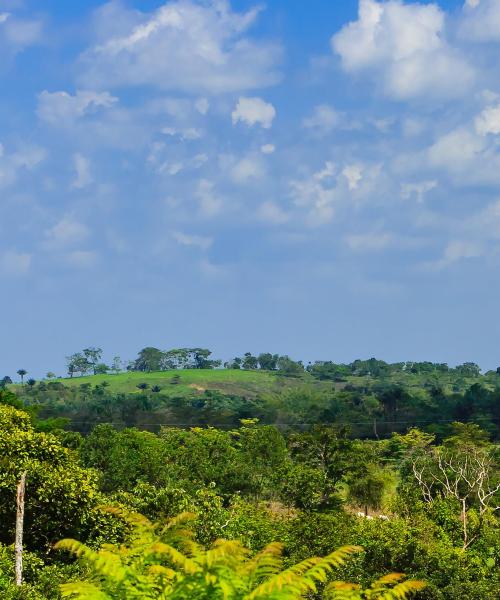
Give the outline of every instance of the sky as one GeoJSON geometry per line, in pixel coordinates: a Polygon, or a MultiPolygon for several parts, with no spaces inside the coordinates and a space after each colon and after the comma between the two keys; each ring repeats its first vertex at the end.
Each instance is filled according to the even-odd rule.
{"type": "Polygon", "coordinates": [[[37,378],[49,371],[64,373],[66,356],[90,345],[103,348],[105,358],[133,359],[142,347],[209,347],[219,359],[269,350],[298,359],[345,362],[374,356],[388,361],[427,360],[457,364],[471,359],[487,370],[500,365],[500,60],[500,0],[379,0],[267,0],[111,0],[0,0],[0,376],[24,368],[37,378]]]}

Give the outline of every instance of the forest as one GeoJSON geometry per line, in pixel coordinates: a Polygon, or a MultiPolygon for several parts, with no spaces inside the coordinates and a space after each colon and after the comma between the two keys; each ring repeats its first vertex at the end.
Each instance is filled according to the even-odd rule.
{"type": "Polygon", "coordinates": [[[57,378],[53,372],[37,382],[20,368],[18,384],[5,375],[0,389],[0,593],[7,600],[166,598],[185,599],[399,598],[480,600],[496,597],[500,583],[498,565],[500,370],[484,373],[472,362],[453,367],[429,362],[388,363],[374,358],[341,365],[328,360],[308,364],[270,353],[246,354],[226,362],[211,359],[211,351],[199,348],[164,351],[146,347],[128,364],[117,357],[107,366],[98,347],[68,356],[68,378],[57,378]],[[15,577],[16,491],[25,476],[22,583],[15,577]]]}

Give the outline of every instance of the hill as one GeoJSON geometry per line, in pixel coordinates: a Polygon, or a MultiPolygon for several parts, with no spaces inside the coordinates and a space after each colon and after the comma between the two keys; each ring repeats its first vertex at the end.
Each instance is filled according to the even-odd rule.
{"type": "Polygon", "coordinates": [[[374,374],[351,374],[341,375],[327,364],[288,376],[278,371],[231,369],[180,369],[151,372],[136,371],[58,379],[11,386],[25,406],[37,411],[40,419],[65,418],[71,429],[87,433],[96,424],[107,422],[120,428],[133,426],[156,431],[163,426],[189,427],[204,426],[235,427],[243,419],[254,418],[263,423],[298,429],[321,423],[332,423],[348,427],[356,436],[367,437],[387,436],[394,431],[405,431],[412,426],[418,426],[444,436],[453,421],[475,422],[497,437],[500,424],[500,375],[495,372],[467,376],[454,370],[420,373],[398,370],[374,374]]]}

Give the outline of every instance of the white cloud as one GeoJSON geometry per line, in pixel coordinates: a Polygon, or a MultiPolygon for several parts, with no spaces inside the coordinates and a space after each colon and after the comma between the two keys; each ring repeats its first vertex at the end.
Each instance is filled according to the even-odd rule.
{"type": "Polygon", "coordinates": [[[71,252],[66,255],[66,262],[72,266],[78,268],[90,268],[96,264],[97,260],[97,255],[94,251],[84,250],[77,250],[71,252]]]}
{"type": "Polygon", "coordinates": [[[87,115],[92,114],[101,109],[107,109],[113,106],[119,99],[106,92],[84,91],[78,90],[74,96],[64,91],[55,92],[51,93],[46,90],[39,94],[37,112],[39,118],[53,125],[64,124],[68,124],[87,115]]]}
{"type": "Polygon", "coordinates": [[[260,159],[253,156],[247,156],[237,162],[231,169],[231,178],[238,183],[244,183],[251,179],[257,179],[262,177],[265,173],[265,169],[260,159]]]}
{"type": "Polygon", "coordinates": [[[401,186],[401,197],[406,200],[410,199],[414,195],[418,203],[422,203],[424,200],[426,194],[432,190],[437,187],[438,183],[436,180],[429,180],[413,183],[403,183],[401,186]]]}
{"type": "Polygon", "coordinates": [[[173,127],[164,127],[161,131],[163,134],[171,136],[177,136],[183,141],[190,141],[199,139],[203,136],[203,132],[199,129],[194,128],[192,127],[181,129],[173,127]]]}
{"type": "Polygon", "coordinates": [[[471,241],[457,240],[453,240],[448,243],[445,249],[443,257],[431,265],[434,269],[441,269],[447,267],[456,262],[461,260],[481,257],[484,253],[484,249],[481,244],[471,241]]]}
{"type": "Polygon", "coordinates": [[[207,98],[202,97],[195,101],[195,107],[198,112],[203,115],[207,115],[210,105],[210,104],[207,98]]]}
{"type": "Polygon", "coordinates": [[[213,182],[203,179],[199,181],[195,195],[198,198],[200,209],[202,216],[211,217],[216,215],[221,211],[223,204],[222,199],[215,194],[213,182]]]}
{"type": "Polygon", "coordinates": [[[193,246],[201,248],[203,250],[208,250],[213,243],[213,239],[209,237],[190,234],[182,233],[184,232],[176,231],[178,232],[173,232],[172,236],[176,242],[182,245],[187,246],[193,246]]]}
{"type": "Polygon", "coordinates": [[[159,88],[198,93],[219,93],[239,91],[275,84],[281,77],[275,68],[281,57],[281,48],[276,44],[260,40],[256,42],[245,34],[255,21],[261,9],[257,6],[244,13],[232,12],[228,0],[219,0],[200,3],[189,0],[166,2],[156,10],[148,13],[128,9],[118,2],[109,2],[95,12],[94,25],[100,41],[81,56],[82,80],[92,87],[110,87],[128,85],[151,85],[159,88]]]}
{"type": "Polygon", "coordinates": [[[348,165],[342,170],[342,174],[346,179],[348,183],[349,190],[354,190],[358,188],[359,183],[362,179],[363,175],[363,168],[358,165],[348,165]]]}
{"type": "Polygon", "coordinates": [[[496,135],[500,134],[500,104],[498,105],[485,108],[475,121],[475,126],[476,132],[480,135],[494,134],[496,135]]]}
{"type": "Polygon", "coordinates": [[[276,149],[274,144],[265,144],[260,147],[262,154],[271,154],[275,152],[275,148],[276,149]]]}
{"type": "Polygon", "coordinates": [[[258,218],[266,223],[275,225],[282,224],[286,222],[290,219],[290,215],[284,211],[282,209],[280,206],[273,202],[264,202],[258,207],[257,214],[258,218]]]}
{"type": "Polygon", "coordinates": [[[337,127],[340,121],[340,115],[333,107],[323,104],[315,107],[312,115],[303,120],[303,126],[314,131],[316,134],[323,135],[330,133],[333,129],[337,127]]]}
{"type": "Polygon", "coordinates": [[[486,147],[485,141],[467,128],[461,127],[447,133],[438,138],[428,151],[429,161],[432,166],[443,167],[454,173],[460,173],[480,156],[486,147]]]}
{"type": "Polygon", "coordinates": [[[276,115],[276,111],[273,105],[257,97],[240,97],[236,106],[232,114],[232,121],[234,125],[240,121],[250,126],[258,124],[267,129],[271,127],[274,119],[276,115]]]}
{"type": "Polygon", "coordinates": [[[76,220],[71,216],[65,216],[51,228],[46,231],[45,235],[48,240],[50,246],[59,247],[71,245],[79,243],[85,240],[89,236],[89,231],[86,225],[76,220]]]}
{"type": "Polygon", "coordinates": [[[307,217],[308,223],[313,226],[322,225],[329,222],[333,218],[335,210],[334,205],[337,195],[336,184],[337,182],[335,177],[336,171],[335,165],[331,162],[327,161],[323,169],[315,173],[310,177],[305,179],[290,181],[291,190],[296,206],[306,208],[308,212],[307,217]]]}
{"type": "Polygon", "coordinates": [[[73,158],[76,175],[74,180],[72,184],[72,188],[81,189],[89,185],[93,182],[93,178],[91,173],[90,162],[86,157],[79,153],[76,153],[73,158]]]}
{"type": "Polygon", "coordinates": [[[461,23],[460,32],[462,36],[467,39],[479,42],[489,42],[500,41],[500,3],[496,0],[468,0],[467,4],[468,10],[466,9],[461,23]]]}
{"type": "Polygon", "coordinates": [[[173,163],[168,161],[161,164],[158,168],[158,173],[162,174],[166,174],[170,176],[175,176],[184,169],[184,163],[178,161],[173,163]]]}
{"type": "Polygon", "coordinates": [[[30,171],[35,169],[46,157],[46,150],[42,147],[30,145],[22,145],[14,152],[8,153],[0,142],[0,187],[4,187],[12,184],[18,179],[20,174],[24,171],[30,171]]]}
{"type": "Polygon", "coordinates": [[[32,255],[27,253],[21,253],[14,251],[8,251],[0,255],[0,266],[3,271],[10,274],[18,275],[27,273],[30,269],[32,261],[32,255]]]}
{"type": "Polygon", "coordinates": [[[452,97],[463,94],[470,86],[474,78],[474,71],[461,54],[448,43],[445,37],[445,13],[435,4],[411,4],[395,0],[380,2],[373,0],[359,0],[359,19],[343,27],[340,32],[332,37],[332,49],[341,56],[343,68],[351,73],[362,72],[372,73],[376,81],[381,80],[385,92],[391,97],[401,100],[427,96],[452,97]]]}
{"type": "Polygon", "coordinates": [[[350,249],[357,252],[375,251],[384,249],[394,241],[394,237],[392,234],[385,232],[369,232],[371,233],[359,234],[352,234],[345,237],[345,241],[350,249]]]}
{"type": "Polygon", "coordinates": [[[10,55],[12,56],[30,46],[40,43],[43,39],[43,24],[41,20],[19,18],[12,13],[4,12],[0,14],[0,51],[4,60],[10,55]]]}

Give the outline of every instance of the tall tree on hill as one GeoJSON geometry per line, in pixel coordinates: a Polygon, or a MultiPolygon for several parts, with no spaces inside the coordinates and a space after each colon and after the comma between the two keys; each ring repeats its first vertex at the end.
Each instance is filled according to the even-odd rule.
{"type": "Polygon", "coordinates": [[[131,370],[137,371],[148,372],[158,371],[162,370],[165,353],[154,347],[144,347],[139,353],[138,357],[131,366],[131,370]]]}
{"type": "Polygon", "coordinates": [[[102,348],[90,347],[83,350],[83,356],[85,357],[93,372],[93,374],[96,374],[97,365],[99,365],[102,357],[102,348]]]}
{"type": "Polygon", "coordinates": [[[17,373],[21,378],[21,382],[24,386],[24,377],[27,373],[27,370],[23,369],[19,369],[17,372],[17,373]]]}

